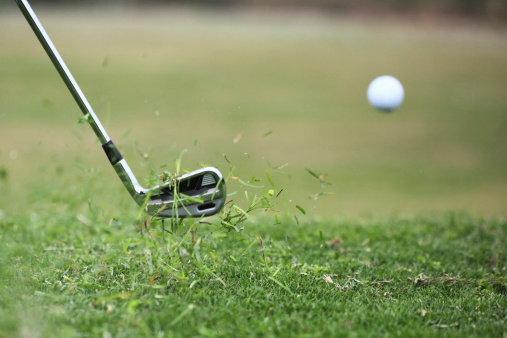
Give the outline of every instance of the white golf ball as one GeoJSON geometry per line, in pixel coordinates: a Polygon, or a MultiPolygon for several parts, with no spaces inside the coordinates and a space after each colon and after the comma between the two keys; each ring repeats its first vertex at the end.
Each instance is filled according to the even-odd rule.
{"type": "Polygon", "coordinates": [[[377,109],[384,112],[389,112],[399,107],[403,101],[404,97],[404,90],[400,81],[392,76],[386,75],[375,78],[369,85],[367,91],[367,99],[372,106],[377,109]]]}

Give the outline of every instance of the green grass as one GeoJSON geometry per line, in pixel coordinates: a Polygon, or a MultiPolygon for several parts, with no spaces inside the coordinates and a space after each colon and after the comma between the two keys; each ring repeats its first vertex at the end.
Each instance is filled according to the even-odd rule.
{"type": "Polygon", "coordinates": [[[35,9],[108,131],[143,183],[166,163],[171,167],[184,148],[183,167],[195,169],[202,164],[215,165],[225,174],[234,167],[234,175],[263,187],[255,190],[231,178],[227,183],[229,197],[246,210],[245,189],[250,199],[273,187],[265,172],[276,186],[272,200],[278,212],[258,211],[232,231],[217,216],[207,220],[212,225],[186,222],[173,234],[162,232],[161,221],[145,222],[107,162],[87,125],[75,125],[81,114],[19,13],[4,11],[0,14],[0,273],[0,337],[53,336],[381,336],[506,336],[506,323],[506,177],[507,45],[502,33],[479,25],[461,26],[399,22],[356,21],[342,18],[280,17],[181,11],[150,13],[51,12],[35,9]],[[368,107],[364,93],[370,80],[384,72],[397,76],[406,87],[406,100],[401,108],[388,116],[368,107]],[[333,183],[324,187],[305,168],[333,183]],[[316,201],[308,198],[324,192],[316,201]]]}
{"type": "MultiPolygon", "coordinates": [[[[110,135],[121,148],[140,180],[150,174],[149,168],[172,163],[183,148],[189,150],[184,159],[187,168],[209,163],[227,171],[223,153],[234,163],[238,175],[248,179],[263,173],[269,167],[289,163],[283,170],[288,175],[276,175],[295,203],[311,210],[314,204],[307,196],[321,191],[318,185],[303,168],[328,174],[334,196],[321,199],[317,205],[317,214],[332,217],[337,213],[350,216],[375,213],[469,210],[484,215],[505,213],[507,158],[505,154],[507,96],[506,43],[502,32],[474,23],[458,25],[365,21],[343,18],[281,17],[179,11],[137,14],[127,12],[108,15],[97,12],[48,12],[38,8],[40,18],[110,135]],[[406,100],[398,111],[387,115],[374,111],[366,102],[366,89],[372,78],[385,73],[398,77],[405,86],[406,100]],[[150,166],[139,165],[144,161],[133,148],[134,141],[138,150],[151,155],[150,166]],[[240,132],[243,136],[238,143],[232,142],[240,132]]],[[[88,127],[72,128],[80,113],[22,16],[13,8],[2,17],[0,66],[0,165],[9,175],[10,194],[0,196],[2,209],[18,211],[32,185],[42,178],[37,168],[48,165],[47,180],[52,180],[50,173],[57,164],[70,176],[80,175],[75,163],[112,174],[88,127]]]]}
{"type": "Polygon", "coordinates": [[[329,222],[301,222],[286,220],[275,227],[270,220],[253,222],[241,233],[220,233],[220,226],[200,226],[195,238],[205,234],[200,247],[201,260],[197,261],[196,250],[183,255],[185,264],[178,263],[179,258],[171,256],[162,244],[159,231],[152,227],[143,235],[134,233],[131,222],[123,219],[109,223],[102,218],[85,226],[70,215],[57,215],[47,212],[28,217],[4,218],[0,224],[0,264],[0,336],[34,335],[51,336],[133,336],[260,335],[277,336],[382,335],[411,336],[501,336],[506,333],[507,280],[505,243],[507,239],[507,225],[504,219],[483,219],[464,214],[449,213],[441,216],[346,219],[329,222]]]}

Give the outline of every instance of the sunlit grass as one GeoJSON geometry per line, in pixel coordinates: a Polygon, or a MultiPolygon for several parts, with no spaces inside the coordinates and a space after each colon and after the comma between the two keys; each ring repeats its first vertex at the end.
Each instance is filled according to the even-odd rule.
{"type": "MultiPolygon", "coordinates": [[[[206,163],[219,166],[225,153],[233,159],[239,173],[248,176],[264,172],[268,162],[275,166],[287,163],[291,195],[301,203],[318,188],[304,170],[306,166],[327,173],[334,186],[328,188],[335,196],[322,199],[319,213],[324,215],[378,212],[464,209],[501,214],[504,210],[506,159],[504,155],[507,76],[504,65],[507,47],[497,34],[483,27],[421,26],[359,22],[339,18],[319,20],[257,17],[184,12],[140,16],[137,22],[127,13],[106,17],[94,12],[72,18],[42,11],[40,17],[113,139],[128,153],[134,139],[143,152],[150,153],[154,167],[171,162],[175,153],[188,148],[187,164],[206,163]],[[399,110],[389,115],[375,112],[366,102],[365,91],[370,79],[385,72],[397,76],[405,85],[406,101],[399,110]],[[237,144],[232,141],[240,132],[243,136],[237,144]]],[[[1,122],[0,163],[9,173],[11,187],[18,192],[37,179],[36,168],[57,152],[67,172],[76,174],[73,164],[77,157],[89,156],[84,166],[103,168],[107,166],[89,131],[71,129],[80,113],[50,63],[21,17],[14,17],[15,11],[3,24],[3,32],[16,28],[18,39],[4,33],[0,37],[3,41],[0,87],[1,122]],[[15,162],[9,157],[14,149],[18,154],[15,162]],[[71,134],[79,133],[81,140],[71,134]]],[[[129,161],[139,176],[147,175],[135,154],[129,161]]]]}
{"type": "MultiPolygon", "coordinates": [[[[300,223],[284,218],[279,225],[273,225],[269,219],[249,224],[244,231],[221,236],[213,226],[199,225],[195,235],[200,246],[175,256],[173,251],[166,251],[157,227],[132,229],[137,225],[124,218],[108,222],[100,216],[93,222],[93,212],[87,210],[76,219],[70,206],[69,211],[59,215],[42,211],[29,217],[3,218],[0,222],[0,264],[0,336],[40,333],[44,336],[93,335],[142,336],[247,335],[405,335],[434,335],[501,336],[505,331],[506,281],[504,244],[506,224],[504,220],[475,218],[468,215],[451,213],[438,216],[383,218],[374,217],[330,222],[305,221],[300,223]]],[[[166,236],[167,248],[179,245],[166,236]]],[[[178,244],[190,239],[188,229],[178,244]]]]}

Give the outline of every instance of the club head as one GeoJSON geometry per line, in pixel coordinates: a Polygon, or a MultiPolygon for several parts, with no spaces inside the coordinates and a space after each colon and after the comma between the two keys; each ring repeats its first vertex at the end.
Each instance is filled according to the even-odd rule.
{"type": "Polygon", "coordinates": [[[197,170],[174,179],[170,184],[153,188],[148,191],[147,195],[149,199],[146,205],[146,210],[149,214],[165,218],[180,218],[191,217],[195,218],[214,215],[220,211],[225,203],[226,195],[226,189],[224,180],[220,172],[216,168],[210,167],[197,170]]]}

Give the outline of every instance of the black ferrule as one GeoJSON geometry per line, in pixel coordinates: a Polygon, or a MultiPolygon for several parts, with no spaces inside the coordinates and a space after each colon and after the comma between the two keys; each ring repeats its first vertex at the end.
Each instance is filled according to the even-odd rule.
{"type": "Polygon", "coordinates": [[[102,145],[103,148],[111,164],[114,165],[123,159],[122,155],[114,144],[112,140],[109,140],[108,142],[102,145]]]}

